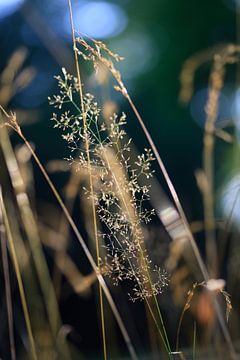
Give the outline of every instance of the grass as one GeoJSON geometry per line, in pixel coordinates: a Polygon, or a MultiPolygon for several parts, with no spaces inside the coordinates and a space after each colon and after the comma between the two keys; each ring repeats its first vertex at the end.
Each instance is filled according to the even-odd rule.
{"type": "MultiPolygon", "coordinates": [[[[79,171],[81,179],[77,184],[74,194],[80,193],[90,210],[87,226],[88,243],[93,244],[93,251],[81,234],[75,221],[33,147],[24,134],[16,115],[9,112],[1,105],[1,148],[12,191],[11,196],[1,190],[0,199],[1,250],[3,261],[4,278],[11,356],[15,360],[17,351],[14,330],[14,305],[11,292],[7,245],[16,277],[28,339],[29,358],[36,359],[43,358],[44,339],[39,335],[45,329],[49,341],[46,358],[52,358],[61,354],[63,359],[82,358],[81,349],[73,349],[66,336],[61,335],[65,328],[60,315],[59,300],[60,288],[55,289],[40,237],[38,220],[33,209],[19,164],[10,141],[9,131],[14,131],[23,142],[47,183],[82,249],[92,269],[93,274],[80,276],[81,281],[91,278],[86,288],[90,288],[96,278],[98,282],[97,300],[100,311],[100,330],[102,345],[97,357],[107,359],[112,358],[113,349],[108,320],[110,308],[119,328],[131,358],[137,360],[140,356],[132,339],[134,334],[127,327],[128,321],[114,299],[112,286],[127,283],[128,300],[134,303],[142,301],[148,316],[148,333],[155,345],[151,357],[165,356],[170,359],[186,359],[188,354],[181,350],[180,341],[185,315],[193,309],[193,298],[198,298],[207,293],[209,303],[212,307],[213,323],[209,322],[205,328],[210,334],[208,341],[210,345],[217,341],[214,331],[219,327],[226,344],[226,352],[231,359],[238,359],[226,322],[232,307],[229,294],[223,289],[225,284],[219,279],[214,202],[214,158],[215,136],[229,138],[227,133],[216,129],[219,95],[223,87],[226,65],[237,63],[239,48],[233,45],[204,52],[187,62],[181,76],[183,83],[180,98],[188,102],[193,91],[193,76],[198,66],[214,55],[211,73],[204,134],[203,159],[203,168],[197,175],[198,184],[203,195],[204,211],[204,227],[206,247],[206,264],[199,250],[175,188],[154,142],[114,63],[122,60],[121,56],[112,52],[104,43],[75,33],[71,1],[68,0],[74,53],[77,77],[70,74],[63,68],[63,75],[56,76],[59,86],[59,94],[50,98],[50,104],[58,108],[51,119],[60,131],[71,153],[70,160],[72,171],[79,171]],[[155,176],[152,165],[155,161],[155,169],[163,175],[187,241],[193,253],[189,260],[197,263],[200,282],[188,283],[189,292],[181,313],[176,333],[176,347],[171,340],[161,308],[161,297],[169,281],[162,265],[154,264],[151,253],[145,241],[145,233],[155,213],[150,204],[150,181],[155,176]],[[106,119],[94,97],[83,89],[80,67],[80,57],[92,63],[95,70],[99,71],[100,64],[104,66],[116,82],[114,88],[126,99],[151,148],[134,157],[134,151],[126,130],[128,120],[125,114],[112,114],[106,119]],[[22,260],[15,248],[22,248],[26,256],[26,261],[33,271],[33,276],[28,278],[22,260]],[[41,328],[33,314],[34,300],[38,305],[42,315],[41,328]],[[29,291],[32,285],[36,292],[40,291],[41,295],[32,300],[29,291]],[[219,295],[223,296],[226,307],[226,317],[223,311],[219,295]],[[15,213],[8,214],[10,208],[7,203],[16,204],[15,213]],[[15,229],[9,219],[17,214],[15,229]]],[[[65,246],[61,253],[62,258],[61,269],[70,279],[80,273],[69,258],[65,246]]],[[[192,334],[192,358],[196,360],[199,347],[197,324],[194,319],[192,334]]],[[[59,256],[55,255],[55,270],[60,267],[59,256]]]]}

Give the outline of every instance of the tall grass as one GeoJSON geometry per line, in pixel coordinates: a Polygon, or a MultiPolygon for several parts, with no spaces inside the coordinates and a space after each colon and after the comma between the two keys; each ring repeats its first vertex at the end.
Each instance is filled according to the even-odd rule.
{"type": "MultiPolygon", "coordinates": [[[[210,77],[210,89],[206,112],[203,154],[203,170],[198,173],[198,183],[203,194],[204,210],[204,228],[206,236],[206,264],[202,258],[179,198],[156,146],[115,65],[122,57],[112,52],[104,43],[75,33],[71,0],[68,0],[73,46],[77,76],[75,77],[62,68],[63,75],[56,76],[59,87],[59,93],[50,98],[50,104],[58,108],[52,118],[55,127],[61,130],[71,152],[70,160],[72,171],[85,170],[86,180],[80,195],[86,198],[90,208],[88,223],[91,229],[89,235],[96,249],[92,254],[72,217],[70,212],[52,181],[33,147],[24,134],[15,114],[9,113],[0,105],[4,119],[1,123],[1,146],[21,222],[20,231],[24,234],[28,244],[42,295],[41,303],[46,315],[52,347],[66,359],[71,359],[71,351],[65,338],[59,342],[59,335],[63,328],[59,311],[58,298],[51,279],[39,236],[38,225],[16,157],[9,138],[8,130],[14,131],[21,139],[39,168],[83,250],[94,272],[88,276],[80,276],[81,281],[86,280],[88,288],[97,278],[101,328],[102,350],[104,360],[111,357],[111,345],[106,318],[106,308],[105,303],[109,305],[118,324],[132,360],[138,357],[127,329],[109,289],[107,278],[115,285],[125,281],[130,284],[129,299],[134,302],[142,300],[149,315],[149,326],[154,325],[166,355],[170,359],[179,358],[184,359],[185,355],[180,349],[180,335],[186,311],[190,309],[196,288],[200,288],[208,292],[210,301],[214,306],[220,327],[228,347],[229,357],[236,360],[237,356],[219,302],[219,294],[224,295],[227,320],[231,309],[230,296],[223,289],[223,282],[217,278],[219,272],[218,265],[216,237],[216,226],[214,210],[214,150],[215,136],[227,137],[224,131],[220,132],[215,128],[219,98],[224,82],[225,66],[238,61],[239,48],[233,45],[204,52],[199,56],[189,60],[182,72],[183,87],[180,96],[184,101],[188,101],[193,91],[193,76],[197,67],[216,52],[210,77]],[[153,263],[144,239],[144,229],[150,222],[155,213],[150,204],[150,181],[154,175],[151,164],[155,161],[164,177],[185,233],[198,265],[200,275],[203,281],[195,283],[187,295],[187,299],[181,314],[177,330],[175,352],[170,341],[159,303],[160,296],[169,282],[168,276],[164,269],[153,263]],[[80,56],[86,61],[91,61],[96,72],[102,64],[116,81],[115,88],[126,99],[146,137],[151,148],[134,157],[131,142],[126,133],[127,116],[123,113],[113,113],[107,118],[102,114],[102,110],[93,96],[83,90],[80,67],[80,56]]],[[[18,285],[30,347],[31,359],[40,359],[39,343],[31,316],[31,303],[28,299],[29,289],[22,279],[23,272],[16,249],[17,237],[12,231],[4,195],[1,190],[0,195],[0,229],[11,354],[12,360],[16,358],[14,331],[14,321],[6,243],[9,247],[18,285]]],[[[55,256],[56,264],[69,279],[80,273],[67,256],[65,246],[63,251],[55,256]]],[[[197,327],[194,321],[192,359],[196,358],[197,327]]],[[[25,240],[21,245],[27,255],[25,240]]],[[[67,225],[63,234],[67,235],[67,225]]],[[[79,191],[77,183],[75,194],[79,191]]]]}

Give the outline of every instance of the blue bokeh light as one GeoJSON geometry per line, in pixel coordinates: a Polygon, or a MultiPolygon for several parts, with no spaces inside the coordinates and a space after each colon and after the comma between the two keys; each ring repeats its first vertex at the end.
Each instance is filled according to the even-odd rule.
{"type": "MultiPolygon", "coordinates": [[[[190,111],[193,118],[201,127],[204,127],[206,119],[206,112],[205,108],[209,97],[209,88],[204,88],[197,91],[194,95],[191,101],[190,106],[190,111]]],[[[223,127],[227,125],[231,121],[232,117],[231,110],[231,100],[226,92],[221,92],[218,101],[218,110],[216,122],[216,127],[223,127]]]]}
{"type": "Polygon", "coordinates": [[[125,79],[132,79],[138,76],[152,71],[161,61],[165,52],[170,43],[168,34],[163,27],[161,27],[158,23],[156,27],[154,23],[152,23],[147,30],[147,28],[136,22],[130,26],[133,27],[117,38],[115,38],[110,43],[110,48],[125,58],[126,60],[118,64],[118,68],[125,79]]]}
{"type": "Polygon", "coordinates": [[[34,80],[25,88],[18,94],[16,95],[15,102],[15,106],[22,107],[28,109],[34,108],[40,106],[45,103],[46,103],[48,94],[49,94],[49,89],[54,86],[54,82],[53,73],[49,71],[49,72],[40,69],[36,69],[36,74],[34,80]]]}
{"type": "Polygon", "coordinates": [[[133,32],[128,32],[127,36],[123,36],[120,38],[113,41],[112,47],[115,51],[126,59],[126,61],[121,62],[118,64],[118,68],[123,75],[124,79],[130,79],[135,77],[148,71],[152,70],[156,64],[159,58],[159,51],[155,45],[154,41],[146,32],[140,31],[131,31],[133,32]]]}
{"type": "Polygon", "coordinates": [[[0,0],[0,19],[1,19],[11,14],[15,11],[23,4],[24,0],[0,0]]]}
{"type": "MultiPolygon", "coordinates": [[[[127,24],[127,17],[125,13],[121,7],[115,4],[110,3],[103,1],[93,1],[89,2],[83,2],[80,4],[75,4],[74,15],[75,29],[81,33],[89,36],[95,38],[107,38],[115,36],[121,33],[125,28],[127,24]]],[[[66,32],[70,33],[69,15],[67,15],[64,22],[64,25],[66,32]]]]}
{"type": "Polygon", "coordinates": [[[31,56],[29,65],[34,68],[35,72],[34,78],[28,86],[21,90],[21,92],[17,93],[14,99],[14,107],[22,107],[28,109],[34,108],[42,105],[47,102],[47,98],[52,89],[54,88],[56,81],[54,78],[56,68],[55,67],[55,63],[49,58],[45,57],[44,51],[40,50],[34,52],[36,53],[31,56]]]}

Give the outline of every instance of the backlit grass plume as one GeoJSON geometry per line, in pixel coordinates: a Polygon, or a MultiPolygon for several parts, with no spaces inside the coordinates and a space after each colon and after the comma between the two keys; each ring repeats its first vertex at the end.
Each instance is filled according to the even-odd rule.
{"type": "MultiPolygon", "coordinates": [[[[115,285],[124,280],[130,280],[134,282],[130,296],[132,300],[148,298],[153,295],[158,295],[169,282],[166,273],[157,266],[153,266],[144,245],[142,226],[151,220],[154,210],[149,208],[148,202],[149,198],[149,186],[146,181],[153,175],[151,164],[154,159],[151,150],[147,149],[133,161],[131,157],[131,140],[127,139],[124,127],[126,123],[126,116],[123,112],[121,115],[113,114],[106,124],[101,115],[101,111],[92,94],[84,94],[84,104],[86,123],[86,127],[83,126],[83,115],[75,100],[79,90],[77,80],[63,69],[63,76],[57,76],[60,92],[49,99],[50,104],[63,111],[60,115],[54,113],[52,119],[55,123],[55,127],[62,130],[62,136],[67,142],[72,154],[69,160],[81,169],[90,167],[85,145],[86,139],[89,144],[90,163],[94,189],[94,203],[102,231],[99,235],[102,239],[107,254],[101,260],[102,268],[105,274],[112,278],[115,285]]],[[[84,187],[85,196],[90,198],[92,194],[88,188],[84,187]]]]}

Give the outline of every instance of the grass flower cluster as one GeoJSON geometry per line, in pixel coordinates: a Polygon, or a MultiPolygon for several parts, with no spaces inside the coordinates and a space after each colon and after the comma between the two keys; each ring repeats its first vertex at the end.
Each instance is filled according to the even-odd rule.
{"type": "MultiPolygon", "coordinates": [[[[154,210],[148,207],[150,185],[146,182],[153,174],[151,164],[154,159],[151,149],[147,149],[133,161],[131,157],[131,139],[127,139],[124,127],[126,123],[126,116],[123,112],[120,116],[113,114],[106,122],[101,115],[101,111],[92,94],[84,94],[84,102],[85,116],[87,120],[85,129],[82,124],[83,115],[75,100],[79,90],[76,78],[69,74],[63,69],[63,76],[56,76],[60,90],[58,94],[49,99],[50,104],[63,111],[60,115],[53,113],[54,126],[63,132],[62,137],[67,143],[72,153],[69,160],[81,169],[88,169],[89,164],[84,143],[88,139],[89,147],[91,173],[93,177],[94,193],[94,203],[102,231],[98,234],[106,251],[106,255],[101,260],[102,268],[105,274],[112,278],[114,285],[123,280],[130,280],[134,282],[130,296],[133,301],[160,294],[169,281],[166,272],[157,266],[152,264],[145,248],[142,228],[142,224],[148,224],[154,214],[154,210]]],[[[92,195],[89,188],[84,187],[85,194],[89,199],[92,195]]]]}

